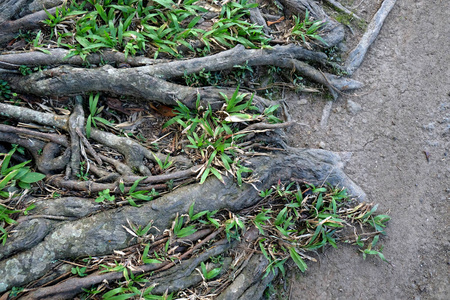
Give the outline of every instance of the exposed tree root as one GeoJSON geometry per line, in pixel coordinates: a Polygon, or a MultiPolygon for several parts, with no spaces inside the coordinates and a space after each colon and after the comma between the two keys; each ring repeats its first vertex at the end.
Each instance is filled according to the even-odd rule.
{"type": "MultiPolygon", "coordinates": [[[[11,156],[21,163],[32,158],[37,170],[46,175],[45,184],[41,184],[41,190],[54,194],[46,199],[26,197],[26,193],[16,201],[23,207],[34,203],[35,208],[16,218],[17,225],[7,227],[8,242],[0,247],[0,292],[27,285],[21,299],[71,299],[84,290],[96,284],[100,290],[119,281],[144,274],[150,282],[140,285],[144,289],[156,284],[152,292],[159,295],[175,292],[187,299],[197,292],[208,299],[260,299],[265,288],[277,275],[277,268],[271,269],[282,253],[265,253],[262,244],[287,228],[273,225],[265,231],[255,222],[240,226],[236,220],[248,221],[258,213],[264,214],[285,205],[261,196],[276,185],[280,196],[286,182],[309,187],[293,204],[313,209],[298,210],[297,220],[306,225],[320,222],[305,215],[307,211],[318,211],[320,205],[312,200],[315,187],[322,190],[325,184],[347,189],[351,196],[364,201],[367,195],[342,171],[348,154],[318,150],[290,148],[284,141],[282,129],[300,124],[290,121],[281,123],[266,111],[272,104],[263,97],[251,95],[259,115],[253,115],[243,109],[227,110],[230,99],[237,94],[237,88],[212,86],[193,87],[181,83],[184,76],[249,67],[277,67],[321,85],[336,99],[341,93],[362,87],[362,83],[347,77],[337,76],[321,70],[347,70],[350,75],[361,63],[368,48],[378,34],[384,20],[396,1],[385,0],[358,46],[351,53],[344,67],[329,61],[327,54],[291,44],[262,49],[247,49],[241,45],[213,55],[181,60],[154,59],[127,56],[123,53],[108,51],[87,55],[86,61],[77,56],[66,58],[71,51],[53,48],[50,55],[35,51],[0,54],[0,79],[8,82],[14,92],[54,98],[69,96],[70,115],[60,115],[0,102],[0,116],[15,126],[0,124],[0,152],[9,153],[8,144],[16,144],[26,149],[11,156]],[[139,103],[153,102],[152,106],[175,106],[179,101],[190,109],[185,118],[204,117],[195,124],[183,127],[182,132],[175,132],[173,124],[161,138],[168,147],[163,149],[92,127],[87,135],[86,122],[88,104],[82,96],[93,91],[129,97],[139,103]],[[210,125],[216,126],[205,139],[209,146],[203,148],[183,135],[193,126],[207,130],[210,125]],[[96,264],[89,266],[86,277],[70,277],[71,259],[87,257],[96,264]],[[201,214],[196,224],[198,231],[181,238],[180,228],[190,223],[197,213],[201,214]],[[119,272],[102,272],[101,266],[127,266],[119,272]],[[204,277],[212,270],[219,270],[217,281],[204,277]],[[45,70],[32,73],[23,69],[47,65],[45,70]],[[91,198],[61,197],[66,192],[91,198]],[[160,262],[145,263],[147,257],[157,257],[160,262]],[[120,257],[121,265],[113,264],[113,256],[120,257]],[[233,231],[228,227],[233,221],[237,222],[233,231]],[[152,195],[142,198],[141,190],[152,195]],[[237,121],[227,121],[233,114],[237,121]],[[219,140],[224,145],[211,146],[219,140]],[[207,178],[208,172],[215,172],[213,176],[207,178]],[[199,180],[204,184],[189,184],[199,180]],[[110,201],[99,199],[101,194],[110,201]],[[222,92],[228,98],[225,104],[222,92]],[[270,262],[269,255],[276,260],[270,262]]],[[[5,1],[0,6],[8,8],[0,12],[0,45],[13,44],[18,30],[39,28],[47,15],[42,9],[61,5],[61,0],[5,1]]],[[[284,16],[304,14],[307,9],[314,20],[324,21],[321,34],[325,43],[317,42],[315,46],[337,47],[344,39],[344,26],[329,17],[316,0],[279,0],[285,9],[284,16]]],[[[262,26],[265,34],[270,37],[280,19],[276,15],[270,23],[257,7],[249,11],[251,21],[262,26]]],[[[270,246],[279,245],[287,252],[303,242],[275,239],[270,246]]],[[[373,208],[369,205],[359,204],[354,211],[361,209],[361,218],[373,208]]],[[[308,240],[302,246],[314,241],[313,232],[303,234],[308,240]]],[[[345,10],[338,2],[329,0],[331,4],[345,10]]],[[[163,116],[173,117],[175,112],[171,111],[163,116]]],[[[303,253],[300,257],[315,260],[303,253]]],[[[110,131],[118,132],[119,125],[110,131]]]]}
{"type": "MultiPolygon", "coordinates": [[[[124,69],[116,69],[108,65],[98,69],[85,69],[62,66],[39,72],[25,77],[18,75],[4,73],[0,76],[8,80],[13,88],[20,92],[46,96],[69,95],[97,91],[112,92],[117,94],[133,96],[138,99],[161,102],[166,105],[176,105],[176,101],[180,101],[190,108],[194,108],[198,93],[206,104],[210,103],[213,109],[219,109],[223,102],[218,92],[223,92],[229,96],[233,95],[234,89],[221,89],[210,87],[194,88],[172,83],[162,79],[170,79],[202,71],[215,71],[229,69],[236,65],[262,66],[271,65],[289,69],[293,69],[301,75],[326,86],[335,97],[338,97],[336,91],[344,91],[360,88],[363,84],[351,79],[343,78],[320,72],[297,58],[324,62],[324,56],[297,46],[277,46],[272,50],[245,50],[242,46],[208,57],[165,63],[149,66],[124,69]]],[[[264,99],[255,96],[255,101],[265,103],[264,99]]]]}
{"type": "Polygon", "coordinates": [[[350,53],[346,61],[346,69],[348,74],[352,75],[361,64],[364,58],[366,53],[371,45],[377,37],[385,20],[389,13],[397,2],[397,0],[384,0],[381,6],[370,22],[367,30],[361,39],[359,43],[350,53]]]}

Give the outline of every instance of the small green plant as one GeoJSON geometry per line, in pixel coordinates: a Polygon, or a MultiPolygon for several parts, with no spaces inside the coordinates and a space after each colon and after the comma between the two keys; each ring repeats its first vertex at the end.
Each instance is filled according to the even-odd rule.
{"type": "Polygon", "coordinates": [[[96,128],[97,128],[97,121],[102,123],[105,125],[110,126],[111,124],[112,123],[105,119],[98,116],[100,114],[104,107],[98,108],[97,107],[100,94],[98,93],[94,95],[92,92],[89,97],[89,110],[90,114],[87,119],[86,122],[86,134],[87,138],[90,138],[92,125],[96,128]]]}
{"type": "Polygon", "coordinates": [[[272,203],[269,209],[263,207],[259,209],[259,213],[252,217],[252,222],[264,237],[258,241],[260,250],[269,262],[265,276],[277,269],[283,273],[285,272],[283,265],[290,257],[302,272],[306,271],[307,267],[304,259],[313,259],[305,254],[306,251],[314,251],[329,245],[337,249],[337,230],[355,222],[362,224],[367,224],[375,228],[376,232],[365,240],[373,238],[366,248],[360,236],[356,239],[355,243],[360,246],[364,258],[368,255],[376,255],[383,260],[382,247],[375,249],[376,245],[389,217],[385,215],[374,216],[377,206],[362,203],[356,206],[351,205],[351,200],[344,189],[321,186],[317,187],[311,184],[305,184],[303,191],[299,185],[295,191],[293,183],[286,186],[279,183],[270,194],[267,190],[260,193],[260,197],[284,200],[284,205],[280,207],[272,203]],[[375,217],[377,220],[377,227],[373,226],[375,217]],[[276,239],[270,238],[276,235],[276,239]]]}
{"type": "Polygon", "coordinates": [[[91,1],[87,0],[80,2],[73,1],[57,8],[54,15],[47,12],[48,19],[43,21],[51,30],[50,39],[57,37],[57,46],[71,49],[68,57],[79,54],[84,60],[89,53],[96,52],[104,48],[109,48],[124,52],[125,56],[132,55],[149,50],[153,52],[156,59],[160,53],[166,53],[175,57],[181,57],[184,49],[204,55],[208,54],[212,45],[219,44],[226,47],[233,47],[237,42],[252,48],[266,45],[268,40],[262,32],[262,28],[245,20],[249,14],[249,10],[258,4],[248,4],[247,0],[233,1],[224,4],[219,18],[214,24],[211,30],[207,31],[196,26],[208,10],[197,4],[198,0],[184,0],[180,1],[166,0],[160,0],[149,2],[142,0],[134,0],[113,2],[108,0],[91,1]],[[195,49],[189,41],[195,40],[202,41],[207,47],[195,49]],[[180,46],[184,47],[183,51],[180,46]]]}
{"type": "Polygon", "coordinates": [[[269,196],[273,193],[273,189],[271,188],[272,189],[267,189],[264,191],[260,191],[259,196],[263,198],[265,198],[269,196]]]}
{"type": "Polygon", "coordinates": [[[154,154],[153,153],[154,158],[156,161],[161,171],[163,171],[169,168],[173,163],[173,161],[169,161],[170,157],[170,155],[167,155],[164,161],[164,162],[160,159],[154,154]]]}
{"type": "Polygon", "coordinates": [[[243,65],[237,65],[233,66],[233,72],[234,76],[238,82],[242,82],[242,81],[247,75],[248,74],[252,75],[254,71],[252,67],[248,65],[248,61],[245,61],[247,62],[243,65]]]}
{"type": "Polygon", "coordinates": [[[196,230],[194,225],[184,226],[182,225],[185,225],[183,216],[178,217],[178,215],[177,215],[174,222],[173,230],[174,234],[179,238],[182,238],[190,235],[196,232],[198,230],[196,230]]]}
{"type": "Polygon", "coordinates": [[[196,87],[206,85],[212,86],[216,86],[225,81],[226,79],[222,77],[221,72],[213,72],[209,71],[207,72],[206,73],[204,69],[197,73],[187,74],[186,70],[183,78],[185,81],[186,85],[196,87]]]}
{"type": "MultiPolygon", "coordinates": [[[[375,247],[379,240],[379,235],[376,235],[373,239],[371,243],[369,243],[366,249],[360,249],[363,255],[363,259],[365,260],[368,254],[369,255],[375,255],[379,257],[382,260],[386,262],[388,262],[382,253],[383,247],[384,246],[379,247],[379,250],[375,249],[375,247]]],[[[361,241],[357,244],[361,247],[364,247],[360,244],[364,245],[361,241]]]]}
{"type": "Polygon", "coordinates": [[[7,236],[8,238],[8,233],[4,227],[3,227],[5,223],[8,224],[13,224],[18,223],[14,220],[10,218],[10,216],[16,213],[17,213],[21,212],[17,210],[11,210],[7,208],[0,204],[0,240],[4,246],[6,244],[7,236]]]}
{"type": "Polygon", "coordinates": [[[323,39],[318,33],[318,32],[324,24],[324,21],[312,21],[311,22],[308,9],[305,13],[305,17],[302,22],[299,17],[294,15],[294,26],[291,31],[292,36],[296,37],[301,39],[305,45],[308,45],[308,41],[315,40],[319,41],[325,45],[328,45],[323,39]]]}
{"type": "Polygon", "coordinates": [[[178,124],[183,128],[183,132],[190,144],[185,147],[193,149],[195,154],[200,156],[203,165],[199,172],[197,178],[200,178],[200,184],[204,183],[207,177],[212,174],[221,181],[225,182],[222,175],[225,172],[230,174],[236,177],[239,185],[242,185],[243,179],[242,174],[251,173],[251,169],[241,165],[234,150],[234,143],[246,134],[238,134],[240,123],[263,120],[266,116],[249,114],[248,111],[258,109],[252,104],[253,96],[246,100],[247,94],[239,93],[239,86],[230,98],[226,94],[222,93],[225,103],[221,111],[214,113],[210,106],[205,108],[200,105],[200,98],[198,95],[196,106],[197,110],[192,110],[180,102],[175,110],[177,115],[163,125],[164,128],[174,124],[178,124]]]}
{"type": "MultiPolygon", "coordinates": [[[[150,191],[146,190],[136,190],[138,186],[141,181],[146,179],[146,177],[143,177],[135,181],[128,191],[128,195],[126,198],[130,205],[137,207],[139,207],[140,206],[136,204],[135,200],[144,201],[150,201],[154,199],[155,197],[159,196],[159,194],[154,188],[150,191]]],[[[119,189],[124,195],[125,191],[125,186],[123,182],[119,182],[119,189]]]]}
{"type": "Polygon", "coordinates": [[[51,54],[50,51],[47,50],[42,48],[43,46],[41,43],[43,39],[42,32],[40,29],[36,35],[35,39],[34,39],[32,44],[34,49],[42,52],[46,54],[51,54]]]}
{"type": "Polygon", "coordinates": [[[241,233],[245,230],[245,226],[243,222],[239,218],[239,216],[235,215],[234,217],[225,221],[225,233],[228,241],[235,240],[240,240],[241,233]]]}
{"type": "Polygon", "coordinates": [[[16,297],[21,293],[23,292],[24,288],[22,287],[13,287],[11,290],[11,291],[9,295],[11,297],[16,297]]]}
{"type": "Polygon", "coordinates": [[[8,198],[9,192],[3,190],[9,187],[13,187],[17,186],[23,189],[31,189],[31,184],[39,181],[45,178],[45,175],[40,173],[35,172],[31,172],[30,168],[26,166],[31,160],[9,167],[10,161],[15,151],[20,151],[16,144],[9,153],[5,154],[0,153],[0,157],[2,156],[4,157],[1,163],[0,176],[0,196],[8,198]]]}
{"type": "MultiPolygon", "coordinates": [[[[30,168],[26,165],[32,161],[26,161],[22,163],[9,167],[12,156],[16,151],[20,152],[23,150],[17,145],[13,145],[13,149],[6,154],[0,154],[3,158],[0,164],[0,196],[7,199],[12,197],[21,190],[16,188],[27,189],[31,189],[31,184],[39,181],[45,178],[45,175],[37,172],[31,172],[30,168]]],[[[16,222],[10,217],[14,214],[21,212],[20,210],[10,209],[2,204],[0,204],[0,240],[4,245],[8,236],[8,232],[4,229],[5,224],[15,224],[16,222]]],[[[32,204],[23,211],[24,215],[27,215],[29,211],[33,209],[36,205],[32,204]]]]}
{"type": "Polygon", "coordinates": [[[272,105],[266,108],[263,113],[266,119],[269,123],[282,123],[283,121],[274,115],[274,112],[276,112],[280,105],[278,104],[276,105],[272,105]]]}
{"type": "Polygon", "coordinates": [[[13,93],[7,81],[1,80],[0,81],[0,99],[9,100],[10,100],[14,97],[18,95],[14,93],[13,93]]]}
{"type": "Polygon", "coordinates": [[[20,65],[19,68],[19,70],[23,76],[24,76],[32,74],[32,72],[31,68],[27,67],[29,66],[24,65],[20,65]]]}
{"type": "Polygon", "coordinates": [[[108,189],[104,189],[106,190],[101,191],[98,193],[98,197],[95,200],[95,202],[100,203],[105,201],[106,200],[112,202],[115,200],[115,196],[114,195],[110,195],[110,190],[108,189]]]}
{"type": "Polygon", "coordinates": [[[87,268],[86,267],[82,267],[76,266],[77,267],[72,267],[71,270],[72,274],[79,276],[79,277],[83,277],[87,276],[86,272],[87,268]]]}
{"type": "Polygon", "coordinates": [[[205,281],[211,280],[212,279],[219,275],[222,269],[221,267],[215,268],[209,271],[207,271],[207,268],[204,262],[201,262],[201,273],[205,281]]]}
{"type": "Polygon", "coordinates": [[[87,162],[84,161],[80,162],[80,169],[78,173],[76,174],[77,178],[83,181],[87,181],[89,180],[89,176],[88,169],[85,167],[86,163],[87,162]]]}

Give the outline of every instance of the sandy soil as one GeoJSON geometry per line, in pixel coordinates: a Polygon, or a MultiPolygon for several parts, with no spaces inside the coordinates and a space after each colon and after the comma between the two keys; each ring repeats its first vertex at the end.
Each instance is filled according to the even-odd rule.
{"type": "Polygon", "coordinates": [[[294,277],[295,282],[291,289],[290,299],[450,299],[449,270],[449,244],[450,156],[450,42],[450,0],[399,0],[386,21],[379,37],[369,51],[363,64],[353,77],[368,85],[354,96],[343,96],[335,103],[326,128],[321,128],[320,123],[324,100],[296,96],[289,104],[294,111],[293,117],[300,122],[307,123],[312,127],[291,131],[291,145],[301,147],[318,147],[320,142],[326,150],[354,152],[345,171],[367,192],[370,201],[380,203],[379,211],[388,213],[392,218],[387,230],[388,235],[382,241],[385,247],[383,252],[392,265],[385,263],[373,256],[364,261],[356,247],[344,244],[337,250],[330,249],[319,256],[321,263],[311,264],[308,272],[294,277]],[[429,162],[426,157],[425,150],[429,155],[429,162]]]}

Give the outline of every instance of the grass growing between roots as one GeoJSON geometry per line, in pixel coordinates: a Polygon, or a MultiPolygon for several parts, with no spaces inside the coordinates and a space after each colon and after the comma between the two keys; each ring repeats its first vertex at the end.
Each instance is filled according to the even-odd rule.
{"type": "Polygon", "coordinates": [[[316,262],[317,250],[335,247],[341,242],[357,245],[364,258],[369,254],[386,261],[378,244],[380,237],[385,234],[384,228],[391,217],[384,215],[376,215],[377,206],[372,204],[359,203],[348,196],[345,190],[326,186],[316,187],[310,184],[295,182],[288,184],[280,183],[268,190],[260,192],[261,200],[258,204],[237,214],[224,210],[194,212],[194,202],[186,214],[176,216],[172,227],[157,237],[149,234],[152,223],[143,228],[134,225],[130,222],[127,231],[136,238],[139,243],[123,252],[118,251],[114,256],[92,257],[77,261],[72,271],[75,275],[84,276],[98,270],[102,272],[122,272],[125,279],[108,288],[105,283],[86,291],[85,297],[89,298],[101,293],[104,299],[114,299],[120,295],[122,300],[138,296],[144,299],[173,299],[181,297],[204,297],[201,299],[213,299],[212,295],[224,290],[230,282],[228,278],[238,277],[242,265],[255,253],[262,254],[268,261],[263,277],[272,273],[286,276],[287,268],[296,267],[303,272],[307,271],[309,261],[316,262]],[[166,265],[178,260],[190,250],[177,250],[176,241],[204,230],[219,232],[213,239],[198,240],[187,249],[195,248],[198,255],[211,249],[217,243],[238,241],[243,243],[246,232],[253,230],[258,231],[258,237],[248,245],[243,254],[232,252],[212,257],[198,265],[196,271],[202,276],[203,282],[187,290],[159,295],[153,295],[152,277],[158,274],[166,265]],[[139,270],[139,266],[154,264],[156,269],[149,275],[136,275],[134,271],[139,270]],[[231,256],[233,268],[223,262],[228,255],[231,256]]]}

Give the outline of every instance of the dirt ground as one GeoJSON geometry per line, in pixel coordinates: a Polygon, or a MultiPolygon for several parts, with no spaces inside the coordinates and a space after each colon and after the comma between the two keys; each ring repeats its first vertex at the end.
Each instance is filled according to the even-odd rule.
{"type": "Polygon", "coordinates": [[[372,256],[365,261],[354,246],[343,245],[337,250],[331,249],[318,256],[320,263],[309,265],[309,272],[294,277],[295,282],[291,289],[290,299],[449,299],[450,292],[449,275],[449,244],[450,156],[450,28],[450,0],[423,0],[417,1],[399,0],[387,19],[378,38],[369,51],[364,62],[353,78],[363,82],[367,85],[355,95],[342,97],[335,103],[325,129],[320,126],[322,111],[325,104],[322,100],[305,97],[297,97],[289,102],[291,109],[295,107],[294,119],[312,126],[291,131],[291,146],[300,147],[321,147],[334,151],[352,151],[353,155],[345,170],[367,193],[370,201],[380,203],[379,212],[386,212],[392,217],[387,230],[388,235],[382,241],[385,246],[383,253],[392,265],[372,256]]]}

